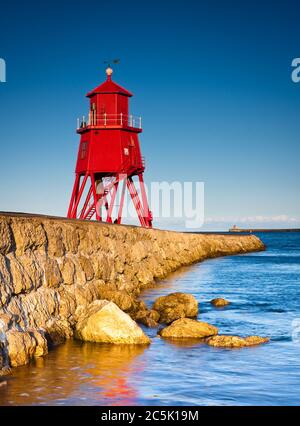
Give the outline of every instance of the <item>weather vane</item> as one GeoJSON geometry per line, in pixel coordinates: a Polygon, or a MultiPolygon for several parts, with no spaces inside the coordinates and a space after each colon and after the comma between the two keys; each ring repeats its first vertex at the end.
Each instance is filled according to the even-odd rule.
{"type": "Polygon", "coordinates": [[[111,64],[116,64],[120,63],[120,59],[116,58],[118,59],[108,60],[110,61],[104,61],[104,65],[105,64],[110,68],[111,68],[111,64]]]}

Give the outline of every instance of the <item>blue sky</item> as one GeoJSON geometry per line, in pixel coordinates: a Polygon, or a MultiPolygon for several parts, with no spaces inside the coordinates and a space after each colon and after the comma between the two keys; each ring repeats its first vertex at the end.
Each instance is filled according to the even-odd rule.
{"type": "Polygon", "coordinates": [[[143,116],[144,132],[141,137],[142,149],[147,161],[146,181],[205,181],[205,213],[208,229],[225,229],[234,222],[260,226],[300,226],[299,168],[300,104],[300,83],[296,84],[291,81],[291,61],[300,55],[299,31],[300,7],[296,1],[264,1],[260,2],[216,1],[92,1],[86,3],[70,1],[32,2],[11,2],[1,5],[0,55],[7,63],[7,83],[0,83],[0,180],[0,210],[36,212],[62,216],[66,214],[74,177],[74,170],[79,139],[75,132],[76,118],[86,112],[88,104],[85,94],[105,79],[103,60],[119,56],[121,62],[115,69],[114,80],[134,93],[131,103],[131,112],[143,116]]]}

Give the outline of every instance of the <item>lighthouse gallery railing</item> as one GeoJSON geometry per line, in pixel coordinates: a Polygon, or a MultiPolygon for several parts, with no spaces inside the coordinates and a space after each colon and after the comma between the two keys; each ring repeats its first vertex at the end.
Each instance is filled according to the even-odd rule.
{"type": "Polygon", "coordinates": [[[91,111],[88,115],[87,120],[84,115],[81,119],[77,118],[77,129],[83,128],[89,126],[123,126],[137,128],[142,129],[142,117],[131,115],[126,115],[121,113],[119,114],[108,114],[104,113],[99,115],[91,111]]]}

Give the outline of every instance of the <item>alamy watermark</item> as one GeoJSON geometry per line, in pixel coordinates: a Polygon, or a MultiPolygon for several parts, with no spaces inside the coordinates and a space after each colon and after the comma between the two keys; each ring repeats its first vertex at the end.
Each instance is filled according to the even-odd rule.
{"type": "Polygon", "coordinates": [[[300,81],[300,58],[294,58],[291,65],[293,68],[293,70],[291,74],[291,78],[294,83],[299,83],[300,81]]]}
{"type": "MultiPolygon", "coordinates": [[[[186,229],[198,229],[202,227],[204,223],[204,182],[178,182],[180,181],[168,182],[165,181],[159,182],[152,181],[150,185],[144,185],[147,198],[151,207],[154,223],[163,223],[167,222],[175,225],[177,224],[186,229]]],[[[130,196],[127,192],[122,201],[122,191],[118,191],[115,200],[115,204],[111,213],[114,218],[117,214],[122,202],[122,218],[132,220],[136,218],[136,208],[130,196]]],[[[103,219],[105,216],[105,197],[100,198],[97,204],[97,212],[103,219]]],[[[102,181],[97,187],[97,194],[105,193],[105,185],[102,181]]],[[[138,198],[143,199],[141,188],[136,187],[138,198]]],[[[127,175],[119,175],[123,178],[127,175]]]]}
{"type": "Polygon", "coordinates": [[[5,83],[6,81],[6,63],[4,59],[2,58],[0,58],[0,83],[5,83]]]}

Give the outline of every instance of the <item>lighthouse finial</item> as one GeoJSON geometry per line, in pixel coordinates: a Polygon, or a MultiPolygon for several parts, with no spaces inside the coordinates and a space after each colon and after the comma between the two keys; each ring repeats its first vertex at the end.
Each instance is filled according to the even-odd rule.
{"type": "Polygon", "coordinates": [[[113,72],[113,70],[109,65],[106,69],[106,73],[109,78],[110,78],[113,72]]]}
{"type": "Polygon", "coordinates": [[[120,62],[120,59],[114,59],[110,61],[104,61],[105,64],[107,64],[106,72],[108,79],[111,79],[111,76],[113,72],[113,68],[112,70],[110,63],[117,64],[120,62]]]}

